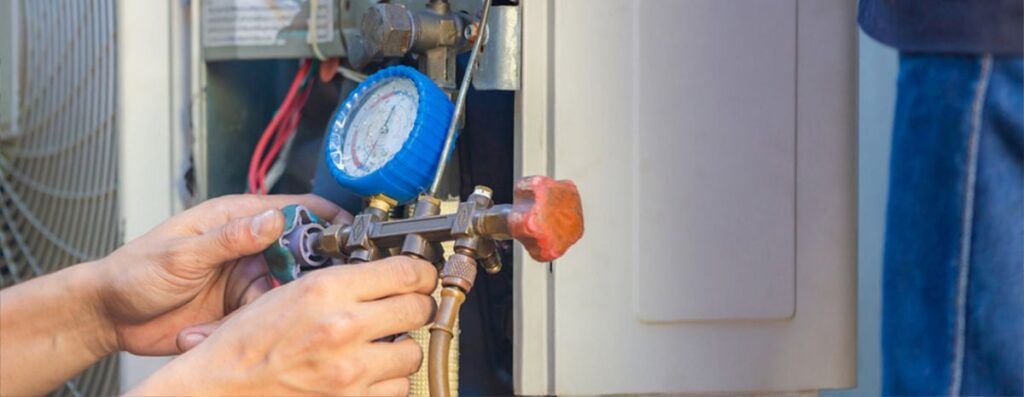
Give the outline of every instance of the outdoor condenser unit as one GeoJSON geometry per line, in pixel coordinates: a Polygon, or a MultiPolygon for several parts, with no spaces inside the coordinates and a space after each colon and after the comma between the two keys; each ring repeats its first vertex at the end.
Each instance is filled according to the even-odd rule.
{"type": "MultiPolygon", "coordinates": [[[[855,3],[841,0],[521,0],[500,2],[504,40],[487,45],[509,51],[482,64],[477,89],[503,88],[511,127],[509,142],[489,145],[513,160],[509,180],[534,173],[575,180],[583,198],[587,233],[567,255],[550,264],[534,262],[514,245],[510,286],[511,388],[518,395],[640,394],[776,394],[853,387],[856,379],[856,44],[855,3]]],[[[117,194],[125,239],[133,238],[190,203],[244,189],[244,170],[251,148],[277,102],[297,58],[312,57],[306,26],[289,24],[269,40],[249,42],[209,41],[203,5],[246,0],[194,0],[157,2],[117,1],[116,125],[119,144],[117,194]]],[[[359,41],[359,21],[370,0],[320,0],[317,8],[320,49],[329,57],[352,56],[348,43],[359,41]]],[[[122,360],[122,385],[131,386],[155,368],[154,362],[131,357],[122,360]]],[[[491,118],[489,107],[475,107],[471,97],[466,119],[491,118]]],[[[474,14],[480,2],[459,0],[451,8],[474,14]]],[[[308,10],[308,0],[274,0],[296,6],[308,10]]],[[[417,10],[424,0],[393,1],[417,10]]],[[[302,130],[317,134],[314,114],[302,130]]]]}

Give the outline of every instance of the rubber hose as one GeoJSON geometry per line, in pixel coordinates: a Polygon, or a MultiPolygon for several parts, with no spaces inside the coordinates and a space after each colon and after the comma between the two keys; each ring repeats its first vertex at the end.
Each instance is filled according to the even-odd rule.
{"type": "Polygon", "coordinates": [[[448,370],[449,366],[449,351],[453,337],[452,335],[442,330],[431,330],[430,334],[428,360],[428,369],[429,391],[431,397],[450,397],[448,370]]]}
{"type": "Polygon", "coordinates": [[[428,367],[428,384],[431,397],[451,397],[448,374],[449,370],[449,352],[454,334],[454,328],[461,306],[465,299],[465,294],[459,287],[447,286],[441,290],[441,297],[435,321],[430,330],[430,336],[427,361],[428,367]]]}

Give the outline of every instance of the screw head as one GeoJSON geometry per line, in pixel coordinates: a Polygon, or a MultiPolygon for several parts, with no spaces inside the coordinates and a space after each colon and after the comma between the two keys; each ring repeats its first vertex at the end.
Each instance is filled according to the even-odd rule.
{"type": "Polygon", "coordinates": [[[472,43],[477,37],[479,29],[479,23],[471,23],[466,26],[463,31],[463,35],[466,40],[472,43]]]}

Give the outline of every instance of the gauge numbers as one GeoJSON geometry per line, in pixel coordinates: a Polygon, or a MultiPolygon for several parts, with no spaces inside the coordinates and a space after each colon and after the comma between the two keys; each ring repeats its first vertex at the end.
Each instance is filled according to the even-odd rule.
{"type": "Polygon", "coordinates": [[[384,80],[371,90],[349,115],[340,134],[330,137],[332,159],[337,167],[352,177],[362,177],[379,169],[395,157],[402,148],[415,124],[418,110],[419,95],[414,82],[406,78],[396,77],[384,80]]]}

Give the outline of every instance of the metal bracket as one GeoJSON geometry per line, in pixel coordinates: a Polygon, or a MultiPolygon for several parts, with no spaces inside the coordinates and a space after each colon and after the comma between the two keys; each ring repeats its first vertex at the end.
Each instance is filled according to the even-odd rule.
{"type": "Polygon", "coordinates": [[[517,91],[520,86],[521,38],[520,6],[493,6],[487,25],[486,41],[478,69],[474,77],[473,85],[476,90],[490,90],[517,91]]]}

